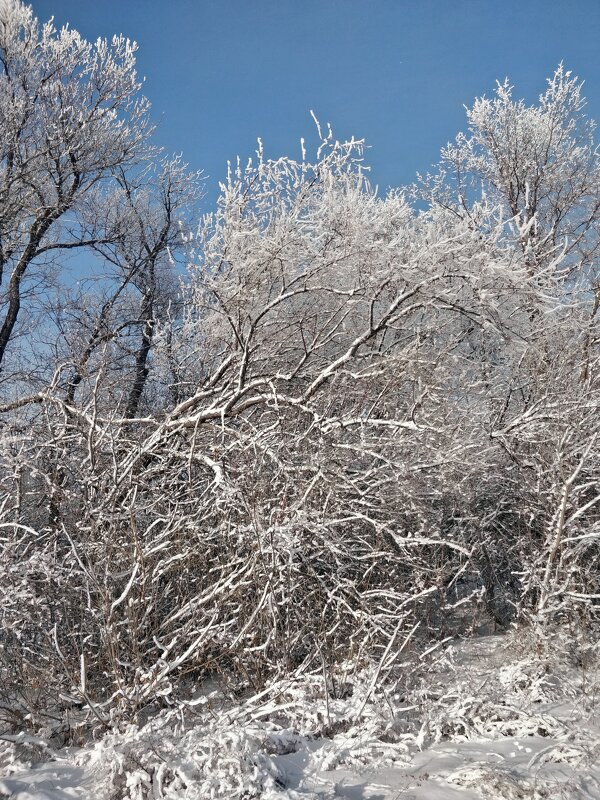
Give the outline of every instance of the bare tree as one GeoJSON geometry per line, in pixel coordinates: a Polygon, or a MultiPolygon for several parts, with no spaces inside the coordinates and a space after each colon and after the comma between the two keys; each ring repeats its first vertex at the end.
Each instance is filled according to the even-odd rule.
{"type": "Polygon", "coordinates": [[[0,12],[0,126],[0,279],[3,286],[0,355],[1,366],[18,321],[25,284],[32,271],[54,253],[95,243],[83,236],[79,215],[83,201],[89,203],[103,180],[136,164],[148,154],[148,103],[139,93],[140,84],[135,71],[135,45],[123,37],[115,37],[111,43],[100,40],[92,46],[70,27],[56,31],[51,23],[40,24],[29,7],[16,0],[6,0],[0,12]]]}
{"type": "Polygon", "coordinates": [[[118,382],[124,405],[124,415],[129,418],[136,416],[149,373],[149,363],[156,325],[164,314],[178,306],[180,270],[192,243],[191,217],[200,193],[200,175],[189,173],[179,158],[163,159],[156,169],[150,166],[136,175],[128,175],[123,171],[115,178],[116,186],[105,198],[100,217],[97,204],[86,210],[86,223],[91,237],[97,235],[93,249],[100,262],[104,295],[97,302],[97,311],[87,308],[84,314],[79,313],[81,298],[73,298],[71,306],[75,324],[71,326],[71,353],[65,352],[62,359],[73,363],[67,389],[67,403],[73,404],[76,391],[86,376],[89,386],[101,367],[108,373],[125,373],[118,382]],[[99,363],[93,363],[93,356],[103,352],[99,363]]]}

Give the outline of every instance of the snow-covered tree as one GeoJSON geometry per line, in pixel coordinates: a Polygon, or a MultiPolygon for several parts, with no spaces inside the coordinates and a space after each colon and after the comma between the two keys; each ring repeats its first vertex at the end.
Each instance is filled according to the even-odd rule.
{"type": "Polygon", "coordinates": [[[600,164],[594,139],[595,123],[584,115],[585,99],[582,94],[582,82],[561,64],[550,79],[536,106],[513,98],[513,88],[508,80],[498,83],[494,97],[481,97],[467,110],[468,132],[460,134],[442,150],[442,158],[437,172],[421,180],[418,191],[426,198],[443,205],[478,226],[478,211],[481,202],[499,205],[512,233],[526,254],[532,271],[541,272],[552,264],[564,270],[567,265],[573,270],[587,273],[594,287],[596,283],[595,261],[599,246],[598,215],[600,208],[599,178],[600,164]]]}
{"type": "Polygon", "coordinates": [[[50,278],[59,267],[58,254],[104,239],[101,230],[88,240],[82,221],[82,212],[103,202],[103,181],[136,165],[149,154],[149,140],[148,103],[139,93],[140,83],[135,70],[135,44],[122,37],[89,43],[68,26],[56,31],[51,22],[40,24],[29,7],[17,0],[7,0],[0,5],[0,253],[1,305],[0,332],[0,367],[4,361],[19,322],[22,301],[36,291],[42,274],[50,278]]]}
{"type": "Polygon", "coordinates": [[[467,112],[469,130],[443,149],[438,171],[421,180],[415,193],[464,220],[486,237],[489,223],[484,210],[493,207],[510,246],[521,251],[540,298],[545,295],[550,305],[530,307],[530,331],[525,348],[510,351],[506,381],[497,396],[496,409],[488,424],[493,436],[514,462],[513,471],[524,494],[519,501],[509,495],[514,481],[505,477],[503,507],[512,506],[528,524],[512,523],[521,533],[513,541],[519,567],[530,601],[546,620],[554,618],[549,606],[564,616],[568,608],[590,609],[597,587],[595,575],[597,568],[596,538],[598,487],[592,477],[597,456],[596,410],[598,406],[598,310],[600,306],[599,256],[600,230],[600,163],[594,137],[595,123],[585,116],[581,82],[560,64],[534,106],[514,98],[509,80],[498,84],[494,98],[480,97],[467,112]]]}

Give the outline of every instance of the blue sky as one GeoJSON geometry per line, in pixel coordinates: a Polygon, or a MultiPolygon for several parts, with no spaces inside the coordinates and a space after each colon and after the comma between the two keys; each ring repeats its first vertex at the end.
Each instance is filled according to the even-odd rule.
{"type": "Polygon", "coordinates": [[[585,81],[589,115],[600,120],[600,0],[385,0],[170,0],[33,0],[34,11],[42,20],[54,15],[57,26],[68,22],[89,39],[121,32],[139,42],[139,71],[146,79],[144,91],[152,102],[155,120],[159,123],[157,141],[172,152],[182,152],[191,166],[208,174],[206,208],[214,202],[219,178],[224,175],[227,158],[252,155],[258,135],[263,138],[267,155],[300,155],[299,137],[311,138],[314,128],[309,112],[313,108],[322,122],[331,122],[337,139],[352,135],[367,138],[373,180],[383,189],[411,181],[417,171],[424,171],[436,160],[440,148],[464,126],[464,108],[477,95],[493,92],[496,78],[510,77],[517,94],[533,101],[544,85],[544,80],[561,60],[585,81]]]}

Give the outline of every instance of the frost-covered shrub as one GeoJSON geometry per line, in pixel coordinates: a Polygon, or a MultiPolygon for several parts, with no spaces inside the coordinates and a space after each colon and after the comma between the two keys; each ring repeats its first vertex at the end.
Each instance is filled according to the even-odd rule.
{"type": "MultiPolygon", "coordinates": [[[[43,93],[18,97],[45,124],[58,156],[34,145],[39,126],[29,130],[42,175],[62,164],[71,190],[62,202],[45,183],[54,211],[39,232],[37,256],[65,247],[92,246],[111,271],[95,294],[83,301],[74,294],[47,316],[61,330],[50,362],[26,380],[15,371],[1,391],[0,664],[7,712],[35,729],[40,711],[86,713],[98,731],[134,720],[141,723],[161,708],[190,704],[210,679],[239,695],[265,690],[292,676],[324,682],[327,725],[352,726],[353,716],[341,712],[347,689],[361,669],[372,675],[371,700],[405,657],[424,657],[447,639],[526,620],[542,640],[555,623],[595,625],[600,588],[598,584],[597,165],[592,126],[582,116],[581,84],[561,67],[550,80],[537,107],[514,101],[507,83],[468,111],[470,130],[442,152],[442,164],[418,189],[378,193],[369,185],[362,141],[339,142],[322,130],[314,159],[267,159],[260,144],[255,159],[231,168],[214,212],[198,221],[190,217],[196,186],[179,159],[131,163],[147,155],[145,101],[136,98],[134,48],[123,39],[91,46],[69,29],[39,28],[30,11],[14,0],[0,32],[5,46],[22,51],[21,70],[48,68],[43,93]],[[95,113],[103,105],[92,90],[91,134],[82,140],[79,105],[90,104],[90,76],[97,76],[100,63],[119,116],[95,113]],[[73,98],[63,125],[52,118],[52,100],[61,90],[73,98]],[[77,205],[79,155],[91,177],[84,203],[77,205]],[[178,290],[169,269],[184,252],[191,262],[178,290]],[[69,208],[77,224],[49,230],[69,208]],[[81,148],[64,159],[65,139],[81,148]]],[[[450,717],[463,719],[452,735],[514,723],[510,711],[452,700],[450,717]]],[[[25,225],[39,204],[10,217],[11,202],[30,201],[31,180],[0,198],[28,270],[25,225]]],[[[12,130],[20,119],[9,102],[0,124],[12,130]]],[[[11,74],[0,77],[0,102],[9,98],[11,74]]],[[[0,361],[17,340],[0,333],[0,361]]],[[[431,737],[456,724],[436,721],[431,737]]],[[[13,160],[3,154],[3,176],[13,160]]]]}

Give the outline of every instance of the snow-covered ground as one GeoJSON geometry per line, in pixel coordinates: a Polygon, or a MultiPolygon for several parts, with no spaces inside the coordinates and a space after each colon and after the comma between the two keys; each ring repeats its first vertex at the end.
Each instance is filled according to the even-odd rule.
{"type": "Polygon", "coordinates": [[[600,798],[600,671],[594,650],[579,651],[577,659],[548,650],[533,656],[533,645],[521,635],[489,636],[455,644],[418,669],[408,661],[393,681],[372,690],[374,673],[348,677],[325,697],[323,677],[316,676],[280,684],[263,695],[234,704],[227,703],[218,689],[200,698],[183,720],[178,713],[161,714],[140,730],[133,726],[81,748],[45,749],[42,741],[25,737],[18,743],[5,742],[0,752],[0,797],[22,800],[65,800],[75,798],[102,800],[155,798],[197,800],[210,798],[284,800],[348,798],[354,800],[523,800],[600,798]]]}

